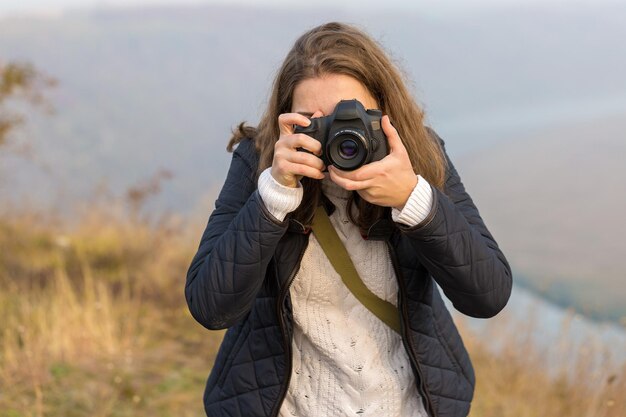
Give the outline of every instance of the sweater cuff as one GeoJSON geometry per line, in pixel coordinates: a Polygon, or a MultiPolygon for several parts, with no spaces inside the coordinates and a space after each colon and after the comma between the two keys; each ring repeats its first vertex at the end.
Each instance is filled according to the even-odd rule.
{"type": "Polygon", "coordinates": [[[302,185],[298,180],[298,187],[294,188],[285,186],[276,181],[271,174],[271,167],[269,167],[260,174],[258,182],[259,193],[264,204],[270,213],[282,223],[287,214],[295,210],[301,203],[303,196],[303,189],[302,185]]]}
{"type": "Polygon", "coordinates": [[[433,198],[433,192],[431,186],[420,174],[417,175],[418,181],[410,196],[402,210],[392,208],[392,220],[410,227],[418,224],[428,216],[432,208],[433,198]]]}

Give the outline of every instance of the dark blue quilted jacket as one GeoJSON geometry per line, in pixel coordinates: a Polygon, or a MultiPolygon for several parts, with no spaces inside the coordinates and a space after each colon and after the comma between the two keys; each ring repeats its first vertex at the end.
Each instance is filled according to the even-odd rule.
{"type": "MultiPolygon", "coordinates": [[[[276,416],[286,392],[291,371],[292,312],[288,290],[308,242],[309,230],[288,216],[283,222],[278,222],[263,205],[256,186],[257,156],[253,141],[245,139],[235,149],[227,177],[187,273],[185,293],[189,309],[194,318],[208,329],[227,329],[206,385],[204,403],[207,416],[276,416]]],[[[434,204],[430,216],[415,227],[407,227],[382,219],[370,229],[368,239],[381,239],[387,242],[399,283],[398,303],[402,326],[402,335],[426,409],[432,417],[459,417],[468,415],[474,390],[475,378],[470,359],[456,328],[436,286],[435,281],[459,311],[472,317],[487,318],[496,314],[507,304],[513,280],[508,262],[485,225],[452,164],[450,159],[444,191],[433,186],[434,204]]]]}

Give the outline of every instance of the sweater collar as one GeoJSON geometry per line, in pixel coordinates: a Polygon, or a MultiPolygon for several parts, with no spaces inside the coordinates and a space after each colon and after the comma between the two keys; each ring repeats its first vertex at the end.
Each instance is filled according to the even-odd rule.
{"type": "Polygon", "coordinates": [[[321,180],[321,188],[323,193],[334,200],[337,199],[344,200],[344,202],[348,200],[352,192],[344,189],[335,183],[330,179],[330,174],[326,171],[324,179],[321,180]]]}

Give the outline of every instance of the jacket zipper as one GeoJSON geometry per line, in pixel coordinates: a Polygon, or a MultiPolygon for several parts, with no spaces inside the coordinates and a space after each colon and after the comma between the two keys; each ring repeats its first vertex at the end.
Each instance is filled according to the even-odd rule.
{"type": "Polygon", "coordinates": [[[407,334],[407,329],[409,329],[409,322],[407,309],[405,299],[406,290],[404,282],[401,276],[396,257],[390,241],[386,241],[388,250],[396,275],[397,281],[400,287],[399,308],[402,318],[401,322],[402,338],[405,349],[406,350],[413,365],[413,369],[417,372],[420,383],[419,384],[420,393],[426,400],[425,404],[428,415],[432,417],[436,417],[439,415],[435,412],[431,396],[426,387],[422,372],[418,361],[414,352],[414,347],[410,338],[407,334]]]}
{"type": "MultiPolygon", "coordinates": [[[[283,316],[283,306],[286,296],[298,270],[307,245],[305,243],[298,257],[297,263],[295,265],[287,282],[287,285],[282,289],[277,301],[277,311],[280,329],[283,336],[283,341],[285,350],[287,353],[286,368],[287,366],[287,373],[285,382],[281,388],[279,399],[271,415],[271,416],[275,417],[278,415],[279,411],[287,392],[291,377],[292,369],[292,350],[291,341],[288,337],[283,316]]],[[[278,280],[278,270],[275,263],[275,273],[278,280]]]]}

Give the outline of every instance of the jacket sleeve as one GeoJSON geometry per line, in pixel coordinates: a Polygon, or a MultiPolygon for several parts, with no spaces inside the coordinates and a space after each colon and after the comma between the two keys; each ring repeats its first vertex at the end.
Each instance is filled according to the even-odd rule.
{"type": "Polygon", "coordinates": [[[233,154],[227,177],[210,216],[196,253],[187,272],[185,291],[186,300],[192,316],[205,327],[212,330],[226,328],[235,324],[249,312],[265,277],[266,269],[280,239],[287,230],[288,220],[280,222],[268,212],[261,199],[256,184],[255,177],[257,162],[256,151],[252,140],[246,138],[238,145],[233,154]]]}
{"type": "Polygon", "coordinates": [[[480,318],[488,318],[495,315],[504,308],[510,296],[512,285],[512,275],[508,261],[484,223],[470,196],[466,191],[457,171],[445,151],[444,142],[431,128],[427,130],[441,143],[448,165],[444,192],[433,186],[433,206],[429,216],[420,223],[411,227],[398,224],[399,229],[409,235],[416,250],[416,255],[442,289],[458,311],[470,316],[480,318]]]}

